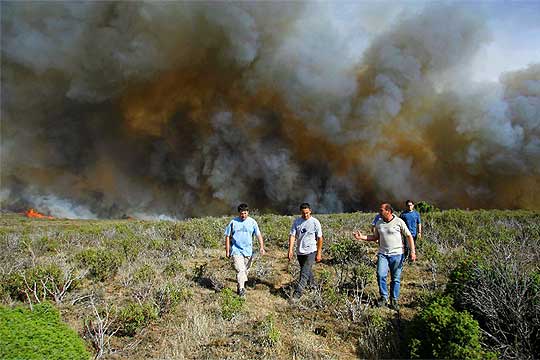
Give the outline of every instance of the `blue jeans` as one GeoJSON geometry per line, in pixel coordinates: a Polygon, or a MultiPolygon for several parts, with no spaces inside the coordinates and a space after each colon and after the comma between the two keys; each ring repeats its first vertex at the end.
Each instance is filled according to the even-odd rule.
{"type": "Polygon", "coordinates": [[[390,269],[391,280],[390,287],[391,297],[396,300],[399,298],[400,286],[400,281],[404,258],[402,254],[398,255],[385,255],[378,253],[377,272],[377,277],[380,296],[388,300],[387,278],[388,272],[390,269]]]}

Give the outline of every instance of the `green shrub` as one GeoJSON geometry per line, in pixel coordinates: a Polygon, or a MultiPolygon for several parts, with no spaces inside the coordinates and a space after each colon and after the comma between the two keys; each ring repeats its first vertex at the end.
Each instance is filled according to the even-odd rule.
{"type": "Polygon", "coordinates": [[[167,312],[171,309],[178,305],[181,301],[186,300],[192,297],[193,295],[192,291],[184,287],[171,283],[166,283],[164,286],[155,291],[154,296],[154,302],[158,305],[160,314],[167,312]]]}
{"type": "Polygon", "coordinates": [[[342,289],[348,287],[356,288],[360,285],[363,289],[371,278],[369,274],[374,271],[368,267],[371,262],[368,256],[366,248],[361,242],[351,239],[345,239],[338,242],[333,242],[328,248],[328,252],[332,260],[332,265],[335,269],[337,276],[337,288],[342,289]]]}
{"type": "Polygon", "coordinates": [[[415,207],[418,212],[423,213],[428,213],[438,211],[440,210],[435,206],[432,204],[427,203],[429,202],[424,201],[420,201],[416,203],[415,207]]]}
{"type": "Polygon", "coordinates": [[[245,299],[238,296],[229,288],[226,288],[221,291],[221,312],[223,319],[227,320],[231,320],[239,314],[243,310],[245,302],[245,299]]]}
{"type": "Polygon", "coordinates": [[[170,277],[173,277],[183,272],[185,272],[185,268],[180,261],[175,259],[171,259],[167,264],[164,269],[163,272],[164,274],[170,277]]]}
{"type": "Polygon", "coordinates": [[[117,253],[104,248],[88,248],[77,254],[76,259],[82,266],[88,268],[89,276],[99,281],[103,281],[116,275],[118,269],[123,262],[123,257],[117,253]]]}
{"type": "Polygon", "coordinates": [[[52,304],[45,302],[34,306],[33,311],[20,307],[11,309],[0,305],[0,359],[56,359],[60,360],[85,359],[90,359],[91,355],[86,349],[84,341],[71,329],[61,321],[59,313],[52,304]]]}
{"type": "Polygon", "coordinates": [[[476,359],[495,358],[494,353],[487,353],[482,350],[480,342],[480,328],[477,321],[467,312],[458,312],[452,305],[453,301],[451,297],[446,296],[436,298],[421,311],[413,320],[409,342],[410,358],[437,358],[476,359]]]}
{"type": "Polygon", "coordinates": [[[281,333],[275,324],[275,320],[273,314],[268,314],[265,319],[265,320],[260,323],[258,327],[260,335],[258,341],[261,346],[266,347],[275,347],[280,342],[281,338],[281,333]]]}
{"type": "MultiPolygon", "coordinates": [[[[63,272],[57,264],[48,264],[46,265],[40,265],[25,270],[21,272],[5,275],[2,281],[2,287],[7,294],[13,299],[24,301],[28,301],[27,293],[30,297],[30,301],[35,302],[39,302],[48,299],[55,300],[53,294],[63,287],[65,281],[63,272]]],[[[70,286],[74,287],[75,283],[70,286]]]]}
{"type": "Polygon", "coordinates": [[[133,275],[133,280],[137,283],[141,283],[148,282],[155,278],[157,273],[153,266],[152,266],[148,264],[144,264],[135,271],[133,275]]]}
{"type": "Polygon", "coordinates": [[[120,309],[117,318],[119,332],[117,334],[125,336],[134,336],[136,332],[146,326],[151,321],[157,319],[159,315],[159,311],[153,304],[145,303],[140,304],[138,303],[132,302],[120,309]]]}

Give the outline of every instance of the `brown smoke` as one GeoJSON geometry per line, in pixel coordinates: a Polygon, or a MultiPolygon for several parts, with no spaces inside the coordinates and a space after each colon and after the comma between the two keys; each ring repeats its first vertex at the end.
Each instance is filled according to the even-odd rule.
{"type": "Polygon", "coordinates": [[[2,160],[1,189],[2,208],[19,210],[30,206],[58,217],[115,217],[122,216],[177,218],[231,213],[238,202],[248,202],[252,208],[282,212],[294,211],[300,202],[310,201],[318,212],[337,212],[372,208],[383,200],[400,204],[406,199],[427,200],[441,207],[496,208],[540,208],[540,64],[533,64],[520,71],[504,74],[498,83],[480,84],[461,80],[473,55],[491,38],[482,19],[455,6],[433,4],[416,13],[403,13],[390,22],[380,10],[358,12],[343,22],[328,3],[86,2],[2,2],[2,160]],[[371,31],[375,25],[385,23],[385,31],[371,31]]]}

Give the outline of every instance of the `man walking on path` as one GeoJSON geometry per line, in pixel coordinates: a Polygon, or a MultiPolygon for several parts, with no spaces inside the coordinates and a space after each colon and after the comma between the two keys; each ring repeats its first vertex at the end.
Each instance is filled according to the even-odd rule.
{"type": "Polygon", "coordinates": [[[382,218],[376,223],[375,230],[373,235],[364,235],[359,231],[353,232],[353,236],[358,240],[373,241],[379,241],[379,245],[377,267],[377,276],[380,298],[377,303],[379,307],[387,305],[388,301],[387,276],[389,270],[391,275],[390,292],[390,307],[397,311],[399,310],[398,300],[399,298],[401,274],[403,266],[403,249],[402,236],[406,237],[410,248],[410,260],[415,262],[416,258],[415,245],[411,234],[404,221],[393,214],[393,210],[390,204],[384,202],[380,207],[379,212],[382,218]]]}
{"type": "Polygon", "coordinates": [[[260,254],[265,255],[264,242],[257,223],[253,218],[249,217],[249,209],[247,204],[241,203],[238,207],[239,216],[232,219],[225,229],[226,257],[232,257],[234,266],[237,272],[237,292],[241,297],[245,297],[245,284],[248,280],[247,276],[253,254],[252,243],[253,245],[253,236],[257,237],[259,241],[260,254]]]}
{"type": "Polygon", "coordinates": [[[313,263],[322,261],[322,252],[323,236],[320,221],[311,216],[311,206],[307,203],[302,203],[300,206],[301,217],[295,219],[291,227],[289,239],[289,244],[288,259],[290,262],[293,258],[295,241],[296,245],[297,258],[300,266],[300,274],[298,282],[292,297],[292,301],[298,300],[302,295],[304,287],[307,285],[313,286],[315,284],[312,269],[313,263]]]}
{"type": "MultiPolygon", "coordinates": [[[[412,200],[408,200],[405,202],[406,210],[401,213],[400,218],[404,221],[412,235],[416,247],[416,240],[422,237],[422,227],[420,215],[414,208],[414,203],[412,200]]],[[[405,241],[404,256],[406,260],[409,256],[410,249],[405,241]]]]}

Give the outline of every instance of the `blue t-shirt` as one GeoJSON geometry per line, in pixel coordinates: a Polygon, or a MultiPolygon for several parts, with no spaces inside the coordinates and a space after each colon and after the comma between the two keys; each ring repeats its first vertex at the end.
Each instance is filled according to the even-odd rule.
{"type": "Polygon", "coordinates": [[[411,211],[406,211],[401,214],[400,217],[405,222],[413,237],[417,237],[417,225],[422,223],[421,222],[421,221],[419,213],[415,210],[411,211]]]}
{"type": "Polygon", "coordinates": [[[236,255],[251,256],[252,254],[252,248],[253,236],[257,236],[261,234],[257,222],[253,218],[249,217],[242,221],[241,217],[236,217],[228,224],[225,230],[225,236],[231,236],[230,256],[236,255]],[[232,230],[232,237],[231,234],[231,228],[232,230]]]}

